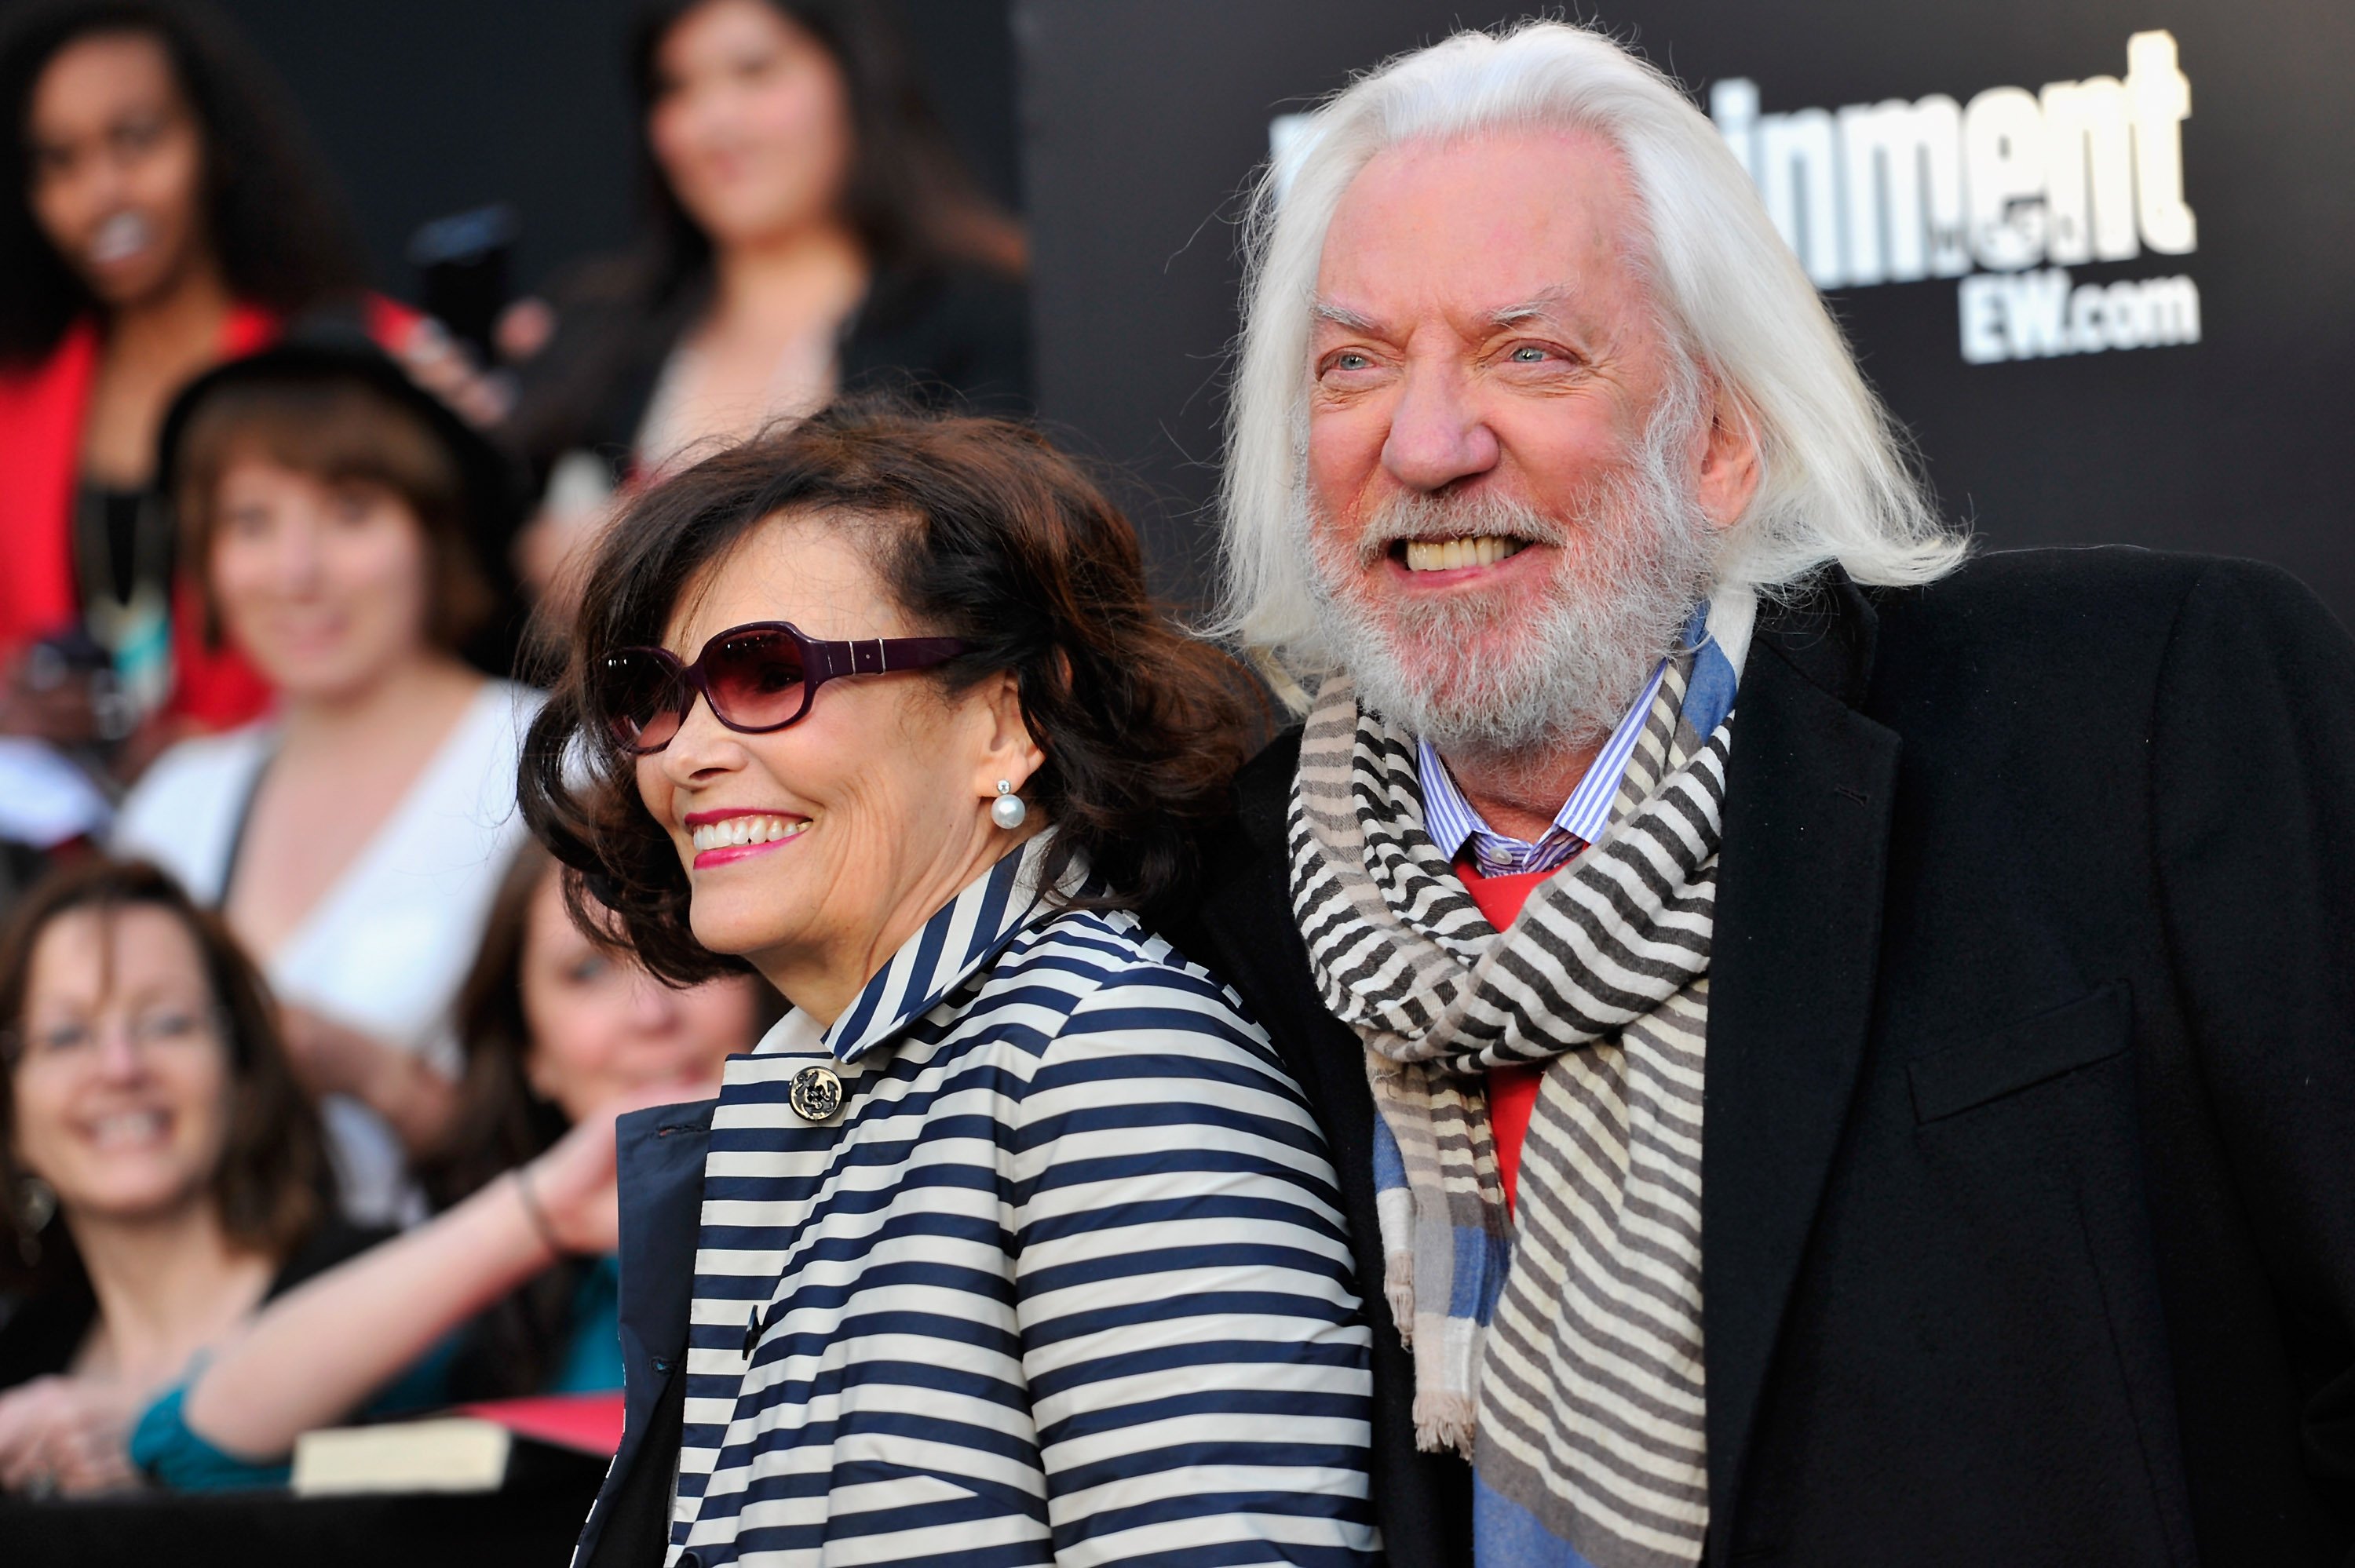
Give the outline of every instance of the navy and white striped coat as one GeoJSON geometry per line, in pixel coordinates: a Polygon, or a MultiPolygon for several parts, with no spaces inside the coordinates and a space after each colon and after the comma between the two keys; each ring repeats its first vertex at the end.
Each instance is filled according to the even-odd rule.
{"type": "MultiPolygon", "coordinates": [[[[1224,988],[1124,915],[1058,910],[1038,895],[1042,841],[1031,841],[937,913],[827,1031],[796,1012],[730,1067],[709,1120],[669,1546],[673,1563],[719,1564],[1367,1563],[1377,1550],[1369,1505],[1369,1359],[1333,1172],[1314,1120],[1262,1031],[1224,988]],[[792,1108],[790,1084],[815,1063],[841,1077],[843,1108],[815,1125],[792,1108]]],[[[625,1344],[659,1375],[673,1371],[625,1327],[625,1344]]],[[[624,1190],[624,1270],[636,1230],[624,1190]]],[[[632,1398],[632,1420],[643,1427],[651,1402],[632,1398]]],[[[687,1191],[672,1149],[669,1187],[687,1191]]]]}

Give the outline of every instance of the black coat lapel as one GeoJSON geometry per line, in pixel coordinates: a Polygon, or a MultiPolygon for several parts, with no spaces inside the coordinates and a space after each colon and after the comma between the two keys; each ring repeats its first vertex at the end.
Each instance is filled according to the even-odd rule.
{"type": "Polygon", "coordinates": [[[1870,670],[1874,614],[1844,577],[1795,611],[1764,611],[1742,673],[1730,760],[1710,972],[1703,1142],[1703,1287],[1712,1562],[1731,1562],[1733,1513],[1747,1446],[1785,1309],[1852,1096],[1872,1009],[1899,736],[1856,710],[1870,670]]]}

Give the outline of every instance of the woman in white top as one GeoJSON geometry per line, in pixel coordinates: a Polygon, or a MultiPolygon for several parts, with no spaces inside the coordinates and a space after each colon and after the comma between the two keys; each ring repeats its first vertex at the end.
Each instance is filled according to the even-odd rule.
{"type": "Polygon", "coordinates": [[[499,535],[512,496],[495,452],[373,347],[316,341],[285,345],[216,371],[189,388],[166,422],[162,463],[216,627],[276,688],[277,715],[246,729],[180,744],[160,758],[123,805],[115,847],[155,859],[223,912],[285,1005],[287,1043],[304,1080],[322,1096],[347,1212],[361,1221],[411,1217],[406,1156],[434,1144],[452,1102],[448,1010],[476,951],[491,897],[523,830],[513,808],[517,740],[538,699],[521,687],[484,678],[453,652],[491,606],[469,540],[499,535]]]}

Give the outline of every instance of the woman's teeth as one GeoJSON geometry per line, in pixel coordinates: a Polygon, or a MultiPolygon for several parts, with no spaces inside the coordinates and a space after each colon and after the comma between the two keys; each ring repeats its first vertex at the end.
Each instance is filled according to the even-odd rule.
{"type": "Polygon", "coordinates": [[[692,831],[693,847],[698,852],[725,847],[763,843],[797,835],[808,827],[808,820],[773,816],[742,816],[698,826],[692,831]]]}
{"type": "Polygon", "coordinates": [[[1438,540],[1404,540],[1404,563],[1411,572],[1434,571],[1494,565],[1524,548],[1524,541],[1494,535],[1438,540]]]}
{"type": "Polygon", "coordinates": [[[91,1139],[101,1148],[155,1141],[165,1136],[168,1122],[166,1114],[159,1110],[120,1112],[99,1118],[91,1125],[91,1139]]]}

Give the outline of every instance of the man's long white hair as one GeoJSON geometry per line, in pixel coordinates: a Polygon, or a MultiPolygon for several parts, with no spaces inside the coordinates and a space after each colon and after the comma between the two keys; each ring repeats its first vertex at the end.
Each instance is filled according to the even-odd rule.
{"type": "Polygon", "coordinates": [[[1836,323],[1768,216],[1751,180],[1711,122],[1659,71],[1598,31],[1558,22],[1530,22],[1501,34],[1465,32],[1385,64],[1329,98],[1259,182],[1246,234],[1246,314],[1230,408],[1222,497],[1226,598],[1219,630],[1300,668],[1322,665],[1304,484],[1313,303],[1326,232],[1347,186],[1377,153],[1402,142],[1451,140],[1523,126],[1572,126],[1597,132],[1624,154],[1642,211],[1635,251],[1671,337],[1753,425],[1763,471],[1754,499],[1726,536],[1718,579],[1774,594],[1835,560],[1860,584],[1921,585],[1954,568],[1966,547],[1934,514],[1900,429],[1864,380],[1836,323]]]}

